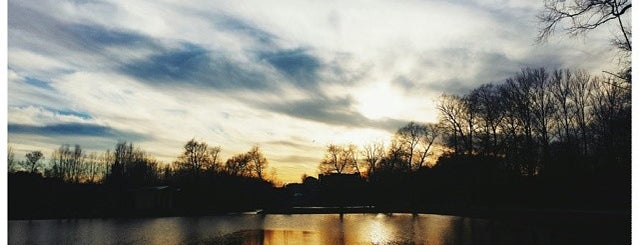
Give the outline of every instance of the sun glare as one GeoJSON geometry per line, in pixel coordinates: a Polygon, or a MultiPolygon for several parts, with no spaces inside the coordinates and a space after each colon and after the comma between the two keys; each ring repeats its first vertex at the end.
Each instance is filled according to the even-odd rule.
{"type": "Polygon", "coordinates": [[[369,237],[371,244],[385,244],[389,242],[389,233],[387,229],[381,221],[377,220],[373,221],[371,225],[368,230],[369,230],[369,237]]]}
{"type": "Polygon", "coordinates": [[[403,106],[402,99],[402,95],[387,82],[379,82],[363,88],[357,93],[356,98],[358,102],[357,108],[365,117],[372,119],[390,118],[397,117],[401,113],[403,106]]]}

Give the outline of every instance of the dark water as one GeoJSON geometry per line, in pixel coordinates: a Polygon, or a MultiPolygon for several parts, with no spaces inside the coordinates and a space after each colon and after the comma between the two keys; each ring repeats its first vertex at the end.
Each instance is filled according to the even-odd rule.
{"type": "Polygon", "coordinates": [[[515,222],[501,222],[484,219],[422,214],[418,215],[404,214],[348,214],[341,216],[336,214],[262,215],[252,214],[198,217],[178,217],[131,219],[85,219],[61,220],[9,221],[9,244],[585,244],[626,244],[630,235],[607,225],[595,222],[591,224],[563,222],[559,223],[530,224],[515,222]]]}

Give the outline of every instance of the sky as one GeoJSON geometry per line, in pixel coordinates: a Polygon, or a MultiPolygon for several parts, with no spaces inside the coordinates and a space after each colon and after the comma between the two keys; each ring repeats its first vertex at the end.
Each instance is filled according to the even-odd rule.
{"type": "Polygon", "coordinates": [[[190,138],[221,146],[223,158],[247,151],[254,145],[260,146],[280,181],[287,183],[299,181],[302,174],[316,175],[326,145],[353,143],[360,146],[373,141],[388,141],[396,130],[410,121],[433,122],[437,121],[436,101],[443,94],[461,94],[484,83],[499,83],[526,66],[535,67],[585,69],[597,75],[603,70],[614,70],[616,63],[609,38],[615,26],[605,26],[585,37],[572,38],[558,33],[545,44],[534,43],[538,25],[535,16],[542,6],[541,1],[520,0],[386,1],[314,1],[310,0],[270,1],[187,1],[152,0],[130,1],[91,0],[27,1],[8,0],[8,144],[20,159],[27,151],[42,150],[46,157],[62,144],[80,144],[85,151],[101,152],[113,148],[118,141],[132,142],[162,162],[173,162],[190,138]]]}

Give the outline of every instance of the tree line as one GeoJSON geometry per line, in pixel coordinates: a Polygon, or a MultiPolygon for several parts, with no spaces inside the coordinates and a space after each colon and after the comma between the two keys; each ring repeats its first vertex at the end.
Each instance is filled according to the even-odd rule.
{"type": "Polygon", "coordinates": [[[475,207],[499,207],[606,208],[617,209],[630,207],[631,127],[631,85],[629,81],[612,75],[595,76],[582,70],[531,68],[524,68],[501,83],[483,84],[463,94],[443,94],[438,101],[439,121],[431,123],[410,122],[397,130],[389,142],[371,142],[362,146],[329,144],[318,167],[320,174],[327,176],[326,181],[343,181],[336,185],[305,186],[312,197],[299,201],[317,205],[327,201],[331,205],[339,205],[344,197],[354,197],[347,201],[349,205],[374,205],[391,210],[405,208],[415,210],[465,210],[475,207]],[[360,176],[357,182],[352,176],[360,176]],[[341,175],[345,178],[334,179],[341,175]]]}
{"type": "Polygon", "coordinates": [[[265,179],[269,176],[266,171],[268,167],[268,161],[262,152],[260,147],[256,145],[246,152],[233,155],[223,163],[220,154],[222,148],[218,146],[210,146],[206,143],[191,139],[183,146],[183,151],[172,164],[164,164],[158,161],[146,152],[132,143],[124,141],[116,144],[114,150],[107,150],[103,153],[87,152],[79,145],[63,145],[52,152],[50,157],[46,158],[41,151],[32,151],[25,154],[25,160],[21,161],[16,160],[12,146],[8,150],[8,164],[10,173],[27,172],[34,174],[40,174],[48,178],[58,179],[70,183],[99,183],[126,186],[148,186],[170,182],[173,178],[184,177],[198,177],[210,173],[250,178],[265,179]]]}
{"type": "Polygon", "coordinates": [[[323,174],[359,174],[367,178],[378,172],[409,172],[434,166],[427,163],[427,158],[435,153],[434,148],[441,148],[440,157],[448,158],[459,155],[485,157],[498,160],[502,171],[521,176],[561,175],[579,172],[590,173],[607,170],[622,172],[629,170],[630,164],[631,102],[630,83],[614,76],[594,76],[582,70],[533,68],[525,68],[501,83],[486,83],[463,94],[443,94],[438,101],[439,121],[435,123],[423,123],[411,122],[397,130],[387,146],[382,142],[372,142],[359,148],[352,144],[341,145],[331,144],[326,147],[324,156],[319,165],[319,172],[323,174]]]}

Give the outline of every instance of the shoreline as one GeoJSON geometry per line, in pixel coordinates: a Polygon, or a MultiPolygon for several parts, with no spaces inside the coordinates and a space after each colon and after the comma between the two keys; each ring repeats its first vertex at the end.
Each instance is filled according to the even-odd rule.
{"type": "Polygon", "coordinates": [[[335,214],[339,215],[350,214],[385,214],[389,215],[398,214],[427,215],[440,215],[487,219],[502,220],[511,220],[544,221],[551,222],[555,220],[573,220],[576,222],[587,220],[613,220],[620,221],[627,220],[630,225],[631,214],[631,210],[613,209],[599,209],[595,210],[577,209],[544,209],[522,208],[477,208],[455,209],[419,209],[397,208],[383,208],[372,206],[348,206],[346,207],[295,207],[271,209],[259,209],[229,212],[208,212],[188,213],[176,212],[117,215],[80,215],[73,217],[39,217],[9,218],[8,221],[53,220],[98,219],[125,219],[148,218],[181,217],[198,217],[215,216],[238,215],[286,215],[309,214],[335,214]]]}

